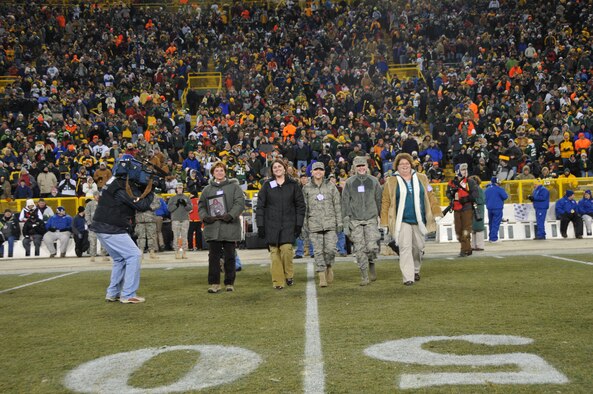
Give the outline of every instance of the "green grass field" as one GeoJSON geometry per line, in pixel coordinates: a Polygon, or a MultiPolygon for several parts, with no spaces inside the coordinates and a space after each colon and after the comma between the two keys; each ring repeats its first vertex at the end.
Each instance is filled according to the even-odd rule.
{"type": "MultiPolygon", "coordinates": [[[[358,272],[354,263],[337,263],[335,283],[330,287],[316,290],[325,393],[441,392],[452,393],[589,393],[593,384],[593,344],[591,330],[593,326],[593,266],[543,257],[518,256],[510,258],[429,259],[424,264],[421,281],[410,288],[402,285],[398,264],[393,260],[378,262],[378,281],[367,287],[358,287],[358,272]],[[405,389],[402,381],[429,379],[451,372],[464,381],[482,374],[487,381],[477,384],[428,385],[405,389]],[[527,337],[524,344],[491,344],[469,343],[464,335],[527,337]],[[400,351],[403,342],[391,342],[420,337],[440,337],[417,347],[419,351],[400,351]],[[543,362],[529,374],[532,384],[516,384],[516,375],[543,362]],[[554,373],[567,377],[564,384],[549,382],[554,373]],[[489,376],[507,377],[509,385],[489,381],[489,376]],[[383,354],[383,358],[368,354],[370,347],[383,354]],[[395,354],[403,353],[408,360],[400,361],[395,354]],[[467,360],[456,366],[455,359],[467,360]]],[[[296,264],[296,286],[280,291],[272,289],[268,268],[249,264],[237,276],[236,293],[206,294],[207,269],[143,269],[139,294],[148,297],[144,305],[127,305],[103,302],[109,272],[83,272],[0,294],[0,346],[0,393],[52,393],[71,392],[64,383],[70,371],[87,362],[120,353],[173,346],[212,346],[213,355],[199,349],[175,348],[152,357],[120,379],[129,392],[168,392],[198,365],[204,382],[215,382],[203,392],[294,393],[304,392],[307,286],[307,265],[296,264]],[[244,360],[224,349],[245,348],[244,360]],[[237,377],[241,366],[253,365],[253,369],[237,377]]],[[[38,274],[27,276],[0,275],[0,291],[56,275],[38,274]]],[[[82,380],[86,392],[101,392],[90,377],[82,380]]],[[[563,256],[589,263],[590,256],[563,256]]],[[[122,369],[104,373],[101,382],[122,369]]],[[[110,392],[126,392],[114,383],[110,392]]]]}

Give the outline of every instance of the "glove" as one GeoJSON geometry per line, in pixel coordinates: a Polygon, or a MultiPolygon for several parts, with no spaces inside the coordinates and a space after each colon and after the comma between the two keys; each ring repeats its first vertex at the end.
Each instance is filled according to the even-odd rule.
{"type": "Polygon", "coordinates": [[[342,231],[344,230],[343,226],[337,226],[336,231],[338,233],[344,232],[342,231]]]}
{"type": "Polygon", "coordinates": [[[24,238],[24,239],[28,239],[31,237],[29,235],[25,235],[24,238]]]}
{"type": "Polygon", "coordinates": [[[211,216],[207,216],[207,217],[202,218],[203,222],[207,224],[211,224],[213,223],[217,220],[216,218],[211,216]]]}
{"type": "Polygon", "coordinates": [[[297,239],[300,235],[302,231],[302,226],[298,226],[298,224],[295,228],[295,230],[294,234],[297,239]]]}
{"type": "Polygon", "coordinates": [[[527,198],[531,201],[532,201],[533,203],[534,199],[533,195],[529,195],[527,198]]]}
{"type": "Polygon", "coordinates": [[[225,223],[229,223],[229,222],[233,221],[234,218],[229,213],[225,213],[227,214],[222,215],[220,219],[221,220],[225,222],[225,223]]]}
{"type": "Polygon", "coordinates": [[[179,201],[178,199],[178,204],[185,206],[187,205],[187,201],[184,199],[180,199],[179,201]]]}
{"type": "Polygon", "coordinates": [[[57,231],[56,230],[56,228],[52,227],[48,228],[48,231],[53,232],[57,231]]]}
{"type": "Polygon", "coordinates": [[[258,227],[258,236],[260,239],[264,239],[265,237],[265,228],[263,227],[258,227]]]}

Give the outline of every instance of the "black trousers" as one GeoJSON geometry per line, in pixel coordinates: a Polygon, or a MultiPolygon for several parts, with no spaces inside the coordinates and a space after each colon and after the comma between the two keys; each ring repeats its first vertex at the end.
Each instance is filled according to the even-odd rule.
{"type": "Polygon", "coordinates": [[[224,258],[224,268],[225,274],[224,285],[233,285],[235,280],[236,271],[235,270],[235,263],[236,259],[235,254],[235,242],[221,241],[208,241],[209,249],[209,260],[208,283],[211,284],[220,284],[221,269],[220,264],[221,258],[224,258]]]}
{"type": "Polygon", "coordinates": [[[202,235],[201,222],[194,221],[190,221],[188,231],[188,247],[191,249],[195,248],[201,250],[203,249],[202,240],[202,235]],[[194,233],[195,235],[195,245],[194,242],[194,233]]]}
{"type": "Polygon", "coordinates": [[[89,248],[88,231],[84,230],[81,234],[82,234],[82,238],[78,238],[75,234],[74,236],[75,246],[75,252],[77,256],[78,257],[82,257],[83,253],[87,251],[89,248]]]}
{"type": "Polygon", "coordinates": [[[560,231],[562,236],[565,237],[567,236],[567,230],[569,223],[573,223],[575,235],[577,237],[582,237],[583,233],[583,222],[581,216],[576,213],[566,214],[561,217],[560,222],[560,231]]]}

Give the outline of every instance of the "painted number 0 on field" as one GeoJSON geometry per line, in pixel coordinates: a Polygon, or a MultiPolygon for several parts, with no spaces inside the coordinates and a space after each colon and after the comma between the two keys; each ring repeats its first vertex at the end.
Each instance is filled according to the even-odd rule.
{"type": "Polygon", "coordinates": [[[206,345],[180,346],[158,348],[149,348],[106,356],[86,363],[71,371],[66,377],[65,386],[73,391],[87,393],[164,393],[183,392],[202,389],[228,383],[250,373],[257,368],[262,359],[254,352],[236,347],[206,345]],[[145,363],[157,355],[171,351],[191,351],[200,353],[200,359],[187,374],[177,381],[169,385],[146,389],[129,386],[128,381],[131,375],[145,363]]]}
{"type": "Polygon", "coordinates": [[[375,345],[365,349],[364,353],[371,357],[386,361],[433,366],[495,366],[516,365],[520,372],[496,372],[486,373],[478,372],[456,373],[430,373],[402,374],[399,383],[400,389],[408,389],[441,385],[473,385],[490,383],[501,384],[563,384],[568,383],[567,377],[558,371],[537,355],[526,353],[513,353],[490,355],[460,355],[436,353],[422,349],[422,345],[429,342],[458,340],[477,344],[493,346],[508,345],[526,345],[532,343],[533,339],[515,336],[493,335],[466,335],[462,336],[439,336],[417,337],[391,341],[375,345]]]}

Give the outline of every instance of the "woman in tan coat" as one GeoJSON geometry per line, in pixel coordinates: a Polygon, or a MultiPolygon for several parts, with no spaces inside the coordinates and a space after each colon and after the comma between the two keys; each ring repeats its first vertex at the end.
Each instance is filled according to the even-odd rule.
{"type": "Polygon", "coordinates": [[[395,174],[387,179],[383,189],[381,213],[381,225],[387,227],[393,239],[399,247],[400,265],[404,284],[409,286],[420,280],[420,270],[421,266],[426,234],[436,230],[435,218],[441,219],[441,209],[434,195],[433,190],[427,177],[423,174],[418,173],[412,169],[413,159],[408,153],[399,153],[395,159],[394,164],[395,174]]]}

